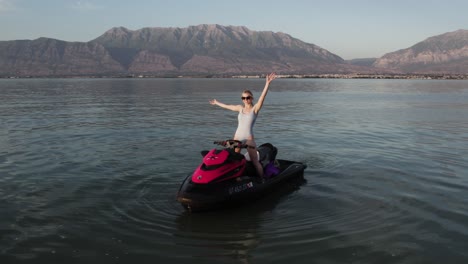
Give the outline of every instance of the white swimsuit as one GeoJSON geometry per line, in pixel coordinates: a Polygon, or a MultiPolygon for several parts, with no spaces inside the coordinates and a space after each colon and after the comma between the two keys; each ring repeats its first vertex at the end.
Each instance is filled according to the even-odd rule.
{"type": "Polygon", "coordinates": [[[257,114],[254,113],[253,109],[248,113],[244,113],[244,108],[242,108],[238,116],[238,127],[235,133],[235,134],[234,138],[241,141],[252,140],[253,140],[253,127],[255,123],[257,115],[257,114]]]}

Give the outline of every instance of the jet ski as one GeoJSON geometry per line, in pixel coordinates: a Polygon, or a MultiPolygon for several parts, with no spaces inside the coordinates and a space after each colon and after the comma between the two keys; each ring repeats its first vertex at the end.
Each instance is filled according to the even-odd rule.
{"type": "Polygon", "coordinates": [[[282,183],[294,178],[303,177],[304,170],[307,166],[302,163],[288,160],[276,159],[277,152],[277,148],[269,143],[263,144],[257,148],[259,160],[264,169],[264,177],[259,177],[254,166],[250,160],[248,153],[242,154],[236,151],[236,149],[243,149],[251,147],[240,141],[230,139],[222,141],[216,141],[213,143],[222,146],[222,148],[215,148],[209,151],[206,150],[201,152],[203,159],[201,163],[195,170],[184,179],[177,193],[177,200],[187,211],[194,212],[218,209],[253,201],[255,199],[263,196],[277,188],[281,188],[282,183]]]}

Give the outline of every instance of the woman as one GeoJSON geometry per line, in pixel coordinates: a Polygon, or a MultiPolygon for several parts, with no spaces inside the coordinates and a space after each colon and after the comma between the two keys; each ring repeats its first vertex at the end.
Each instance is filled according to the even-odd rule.
{"type": "Polygon", "coordinates": [[[262,93],[259,98],[257,103],[253,105],[253,95],[251,91],[247,90],[243,91],[241,99],[245,105],[230,105],[224,104],[216,100],[217,99],[210,100],[210,104],[219,106],[226,109],[239,112],[238,119],[238,126],[233,139],[241,141],[250,146],[247,149],[252,162],[256,169],[259,176],[263,178],[263,170],[262,166],[258,160],[256,145],[253,133],[253,127],[259,112],[263,105],[264,100],[268,92],[269,85],[276,77],[276,73],[271,73],[266,76],[266,82],[262,93]]]}

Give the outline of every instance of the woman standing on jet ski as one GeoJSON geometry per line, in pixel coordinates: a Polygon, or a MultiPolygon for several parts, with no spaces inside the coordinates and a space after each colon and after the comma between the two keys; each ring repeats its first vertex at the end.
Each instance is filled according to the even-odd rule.
{"type": "Polygon", "coordinates": [[[247,149],[251,160],[256,169],[259,176],[263,178],[263,168],[258,159],[255,140],[254,141],[253,127],[259,112],[263,105],[264,100],[268,92],[269,85],[276,77],[276,73],[271,73],[266,76],[266,82],[262,93],[259,98],[257,103],[253,105],[253,96],[252,92],[248,90],[244,90],[241,96],[244,106],[240,105],[230,105],[224,104],[216,100],[217,99],[210,100],[210,104],[219,106],[226,109],[239,112],[238,119],[238,126],[233,139],[243,142],[249,146],[247,149]]]}

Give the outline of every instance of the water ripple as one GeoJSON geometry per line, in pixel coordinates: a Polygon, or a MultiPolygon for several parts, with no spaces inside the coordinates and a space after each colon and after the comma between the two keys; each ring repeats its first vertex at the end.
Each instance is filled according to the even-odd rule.
{"type": "Polygon", "coordinates": [[[258,142],[273,142],[279,148],[278,157],[303,162],[308,166],[303,181],[290,183],[259,200],[238,208],[198,214],[189,214],[174,200],[179,184],[201,161],[200,150],[212,148],[212,141],[229,137],[235,126],[236,113],[228,113],[208,104],[208,99],[217,98],[227,103],[239,103],[235,87],[261,85],[260,80],[20,80],[12,82],[1,82],[0,115],[4,129],[0,133],[0,198],[2,202],[0,226],[0,262],[58,263],[65,261],[85,262],[238,263],[282,263],[287,262],[354,263],[465,263],[468,237],[468,179],[465,175],[468,167],[466,84],[458,82],[429,82],[314,80],[279,80],[277,88],[270,93],[255,128],[258,142]]]}

